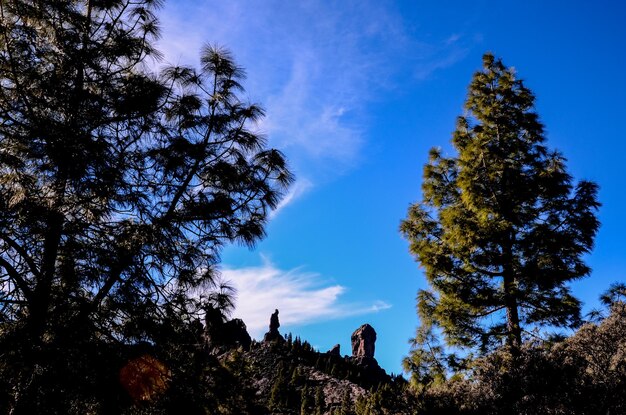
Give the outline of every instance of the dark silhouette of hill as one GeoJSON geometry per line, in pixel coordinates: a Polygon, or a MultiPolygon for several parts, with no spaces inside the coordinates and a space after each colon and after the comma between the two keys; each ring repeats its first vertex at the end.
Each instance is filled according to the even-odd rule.
{"type": "MultiPolygon", "coordinates": [[[[374,356],[376,333],[370,325],[365,324],[352,333],[352,356],[342,356],[337,346],[327,352],[315,351],[310,343],[290,334],[284,336],[279,333],[278,309],[270,319],[269,330],[261,342],[253,341],[249,347],[236,340],[229,344],[222,343],[217,352],[217,361],[240,380],[243,388],[254,392],[254,405],[272,414],[367,414],[384,409],[398,414],[411,413],[414,406],[407,382],[400,376],[390,376],[378,364],[374,356]]],[[[208,344],[219,342],[219,339],[207,339],[208,344]]]]}

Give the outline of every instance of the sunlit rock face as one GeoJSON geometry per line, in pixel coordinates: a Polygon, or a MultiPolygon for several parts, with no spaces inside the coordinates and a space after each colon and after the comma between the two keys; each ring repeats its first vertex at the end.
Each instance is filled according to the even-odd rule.
{"type": "Polygon", "coordinates": [[[368,324],[364,324],[356,330],[353,333],[351,337],[352,351],[352,357],[359,357],[374,358],[375,350],[376,333],[372,326],[368,324]]]}

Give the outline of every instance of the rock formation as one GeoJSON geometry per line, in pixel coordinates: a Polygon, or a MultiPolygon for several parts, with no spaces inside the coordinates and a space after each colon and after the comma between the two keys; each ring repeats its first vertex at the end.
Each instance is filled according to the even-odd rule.
{"type": "Polygon", "coordinates": [[[277,308],[274,313],[271,315],[270,319],[269,330],[264,336],[264,342],[270,342],[275,341],[284,342],[284,339],[277,329],[281,326],[280,325],[278,316],[279,312],[277,308]]]}
{"type": "Polygon", "coordinates": [[[237,318],[228,321],[224,324],[223,329],[224,342],[229,346],[242,347],[245,351],[249,350],[251,345],[252,341],[251,337],[247,331],[247,328],[243,320],[237,318]]]}
{"type": "Polygon", "coordinates": [[[340,344],[335,344],[327,353],[330,355],[337,356],[341,356],[340,351],[340,344]]]}
{"type": "Polygon", "coordinates": [[[216,353],[233,348],[241,347],[245,350],[249,350],[252,340],[248,332],[245,323],[240,319],[226,320],[221,310],[210,306],[206,308],[204,332],[203,335],[206,349],[211,353],[216,353]]]}
{"type": "Polygon", "coordinates": [[[356,358],[363,357],[370,358],[374,358],[375,349],[376,333],[372,326],[365,324],[355,330],[351,337],[352,351],[352,356],[356,358]]]}
{"type": "Polygon", "coordinates": [[[280,327],[280,324],[278,316],[279,312],[278,309],[275,309],[275,312],[271,315],[270,320],[269,328],[270,332],[278,332],[278,328],[280,327]]]}

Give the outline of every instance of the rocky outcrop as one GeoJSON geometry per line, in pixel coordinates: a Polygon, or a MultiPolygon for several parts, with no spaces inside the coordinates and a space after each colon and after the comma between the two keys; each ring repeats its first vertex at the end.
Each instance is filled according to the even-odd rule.
{"type": "Polygon", "coordinates": [[[375,350],[376,333],[372,326],[368,324],[364,324],[356,330],[353,333],[351,337],[352,351],[352,356],[356,358],[366,357],[367,358],[374,358],[375,350]]]}
{"type": "Polygon", "coordinates": [[[280,342],[284,342],[285,340],[278,330],[280,324],[278,316],[279,312],[277,308],[274,313],[271,315],[270,319],[269,330],[264,336],[264,342],[272,342],[276,341],[280,342]]]}
{"type": "Polygon", "coordinates": [[[340,344],[337,344],[333,346],[327,353],[332,356],[341,356],[340,349],[340,344]]]}
{"type": "Polygon", "coordinates": [[[377,413],[385,413],[397,415],[405,415],[417,413],[414,408],[401,409],[411,395],[404,395],[404,391],[409,391],[402,378],[392,379],[378,364],[375,358],[362,356],[356,357],[340,356],[340,346],[335,346],[325,353],[317,352],[308,342],[297,339],[292,341],[264,343],[253,342],[250,352],[238,353],[233,352],[220,356],[221,361],[233,368],[245,368],[243,384],[253,390],[258,404],[265,407],[273,407],[275,411],[261,411],[253,413],[312,414],[358,413],[357,406],[377,409],[377,413]],[[388,387],[384,389],[386,402],[381,401],[382,394],[375,395],[382,385],[388,387]],[[282,405],[280,411],[276,411],[277,404],[282,405]],[[293,396],[302,398],[299,400],[291,400],[293,396]],[[240,363],[233,364],[238,358],[240,363]],[[381,405],[386,405],[384,412],[381,405]]]}
{"type": "Polygon", "coordinates": [[[219,310],[209,306],[206,310],[204,331],[203,335],[206,349],[211,353],[218,353],[225,350],[240,347],[244,350],[249,350],[252,340],[248,332],[245,323],[240,319],[234,319],[226,321],[223,313],[219,310]]]}
{"type": "Polygon", "coordinates": [[[241,347],[245,350],[249,350],[251,345],[252,340],[251,337],[247,331],[247,328],[243,320],[237,318],[228,321],[224,324],[223,329],[224,342],[230,346],[241,347]]]}
{"type": "Polygon", "coordinates": [[[270,320],[269,328],[270,332],[274,332],[278,333],[278,329],[280,326],[280,324],[278,316],[279,312],[278,309],[275,309],[275,312],[271,315],[270,320]]]}
{"type": "Polygon", "coordinates": [[[377,361],[374,357],[375,351],[375,343],[377,335],[373,327],[368,324],[364,324],[352,333],[351,337],[352,347],[352,354],[351,361],[359,367],[365,377],[373,381],[383,381],[389,378],[384,369],[380,367],[377,361]]]}

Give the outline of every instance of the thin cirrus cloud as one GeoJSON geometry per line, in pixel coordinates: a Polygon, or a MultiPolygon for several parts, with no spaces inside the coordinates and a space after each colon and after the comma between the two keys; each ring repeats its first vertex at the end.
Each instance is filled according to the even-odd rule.
{"type": "Polygon", "coordinates": [[[384,15],[346,4],[341,6],[322,1],[286,2],[275,0],[253,1],[203,2],[180,1],[167,3],[161,14],[163,35],[160,46],[169,62],[191,64],[198,62],[198,53],[204,43],[223,45],[232,51],[239,64],[246,68],[248,75],[245,85],[253,100],[261,102],[268,112],[260,127],[269,137],[271,144],[285,151],[298,170],[309,176],[311,171],[344,171],[357,164],[364,141],[363,132],[359,120],[363,106],[369,99],[376,82],[371,81],[384,70],[382,51],[386,48],[369,49],[371,42],[396,43],[397,39],[390,39],[394,23],[384,23],[384,15]]]}
{"type": "Polygon", "coordinates": [[[283,209],[297,199],[307,192],[309,189],[313,187],[313,183],[306,178],[302,178],[298,180],[290,187],[288,192],[284,196],[274,210],[272,210],[269,216],[271,220],[278,215],[281,211],[283,209]]]}
{"type": "Polygon", "coordinates": [[[398,78],[421,81],[434,71],[450,65],[464,57],[467,47],[459,33],[432,43],[419,42],[405,29],[406,23],[392,1],[347,1],[310,0],[287,2],[279,0],[180,1],[168,2],[160,14],[163,30],[160,47],[169,63],[196,65],[201,46],[208,43],[225,46],[232,51],[238,63],[248,70],[248,78],[245,84],[252,101],[262,102],[268,114],[259,126],[260,130],[268,135],[271,145],[284,150],[296,171],[310,183],[324,182],[360,164],[367,139],[367,105],[378,98],[381,94],[399,87],[398,78]]]}
{"type": "Polygon", "coordinates": [[[267,329],[270,313],[279,308],[281,324],[284,328],[358,315],[378,312],[390,308],[390,304],[379,300],[369,304],[348,304],[340,301],[347,288],[340,285],[319,283],[322,279],[319,274],[303,271],[302,269],[282,270],[264,258],[264,263],[259,266],[235,269],[226,267],[222,272],[222,278],[229,281],[237,291],[234,317],[243,318],[251,335],[259,339],[267,329]]]}

